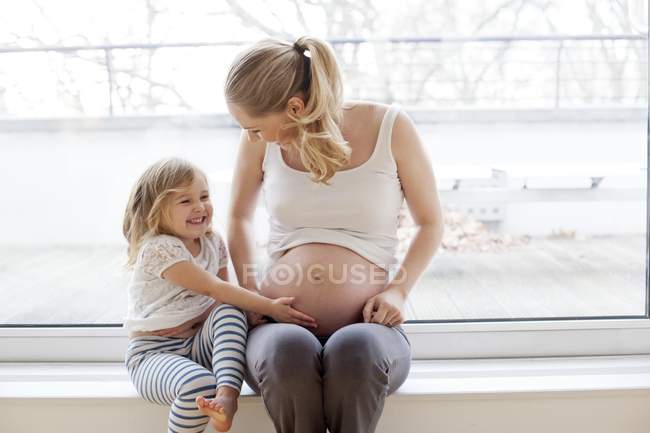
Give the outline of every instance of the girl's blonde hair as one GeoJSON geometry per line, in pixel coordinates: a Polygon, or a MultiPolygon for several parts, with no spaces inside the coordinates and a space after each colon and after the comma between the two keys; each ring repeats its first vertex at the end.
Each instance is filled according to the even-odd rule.
{"type": "Polygon", "coordinates": [[[192,183],[196,176],[206,177],[204,173],[191,163],[183,159],[174,157],[163,159],[155,163],[144,172],[133,187],[125,210],[122,231],[128,243],[128,256],[127,265],[132,266],[136,261],[138,252],[142,242],[146,237],[162,234],[174,235],[167,230],[170,220],[168,201],[173,193],[182,191],[184,187],[192,183]]]}
{"type": "Polygon", "coordinates": [[[298,135],[294,144],[304,166],[311,172],[313,181],[326,184],[337,170],[347,165],[351,152],[349,145],[343,138],[340,129],[342,117],[342,81],[340,71],[333,50],[325,41],[310,37],[301,37],[294,43],[273,39],[262,40],[244,51],[236,58],[228,73],[225,86],[225,94],[227,101],[238,105],[249,115],[256,117],[285,111],[289,98],[299,95],[305,99],[305,111],[298,117],[288,112],[291,121],[282,129],[296,129],[298,135]]]}

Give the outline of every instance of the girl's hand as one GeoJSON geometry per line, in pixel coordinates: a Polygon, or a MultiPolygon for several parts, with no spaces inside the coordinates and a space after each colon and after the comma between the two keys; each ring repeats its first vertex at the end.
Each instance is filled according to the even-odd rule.
{"type": "Polygon", "coordinates": [[[381,324],[392,327],[404,323],[404,318],[402,311],[406,297],[397,289],[393,288],[380,293],[369,299],[366,303],[363,309],[363,314],[364,322],[381,324]]]}
{"type": "Polygon", "coordinates": [[[252,328],[258,325],[263,324],[268,322],[268,320],[261,314],[255,312],[247,311],[246,314],[249,327],[252,328]]]}
{"type": "Polygon", "coordinates": [[[316,328],[317,326],[315,319],[291,307],[295,297],[281,297],[271,301],[270,311],[268,315],[270,316],[278,322],[294,323],[302,326],[316,328]]]}

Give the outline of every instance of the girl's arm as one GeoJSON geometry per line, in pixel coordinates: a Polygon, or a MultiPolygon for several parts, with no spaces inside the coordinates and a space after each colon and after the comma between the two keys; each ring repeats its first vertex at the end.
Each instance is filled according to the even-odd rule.
{"type": "Polygon", "coordinates": [[[316,323],[313,318],[291,307],[293,297],[285,297],[272,300],[253,292],[220,279],[188,261],[181,261],[170,266],[162,272],[162,277],[174,284],[215,299],[220,302],[240,307],[247,310],[270,316],[278,321],[295,323],[304,326],[316,327],[316,323]]]}
{"type": "MultiPolygon", "coordinates": [[[[150,332],[150,334],[167,337],[179,337],[186,338],[192,335],[196,332],[196,328],[202,324],[207,318],[213,308],[210,308],[200,316],[196,318],[193,318],[182,324],[171,328],[167,328],[150,332]]],[[[224,265],[217,273],[217,277],[225,282],[230,282],[229,276],[228,267],[224,265]]],[[[217,302],[214,306],[218,304],[217,302]]]]}

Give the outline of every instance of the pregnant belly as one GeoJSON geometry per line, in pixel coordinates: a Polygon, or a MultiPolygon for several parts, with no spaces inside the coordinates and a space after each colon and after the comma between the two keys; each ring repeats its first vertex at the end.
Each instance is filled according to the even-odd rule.
{"type": "Polygon", "coordinates": [[[336,245],[320,243],[309,243],[290,249],[270,267],[260,285],[261,293],[270,298],[289,296],[295,296],[294,307],[316,319],[319,327],[312,331],[319,336],[327,336],[343,326],[362,321],[362,309],[368,299],[381,292],[386,283],[386,271],[370,262],[351,250],[336,245]]]}

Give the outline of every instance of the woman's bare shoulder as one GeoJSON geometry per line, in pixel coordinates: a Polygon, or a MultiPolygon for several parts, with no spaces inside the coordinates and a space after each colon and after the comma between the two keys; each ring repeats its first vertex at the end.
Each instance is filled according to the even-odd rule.
{"type": "Polygon", "coordinates": [[[239,163],[246,166],[261,169],[266,150],[267,143],[262,140],[251,140],[246,132],[242,131],[240,138],[240,147],[239,154],[244,157],[239,158],[239,163]]]}
{"type": "Polygon", "coordinates": [[[343,105],[344,120],[350,120],[355,123],[361,122],[363,124],[373,124],[372,120],[381,122],[385,113],[388,109],[389,105],[372,101],[354,100],[346,101],[343,105]]]}

